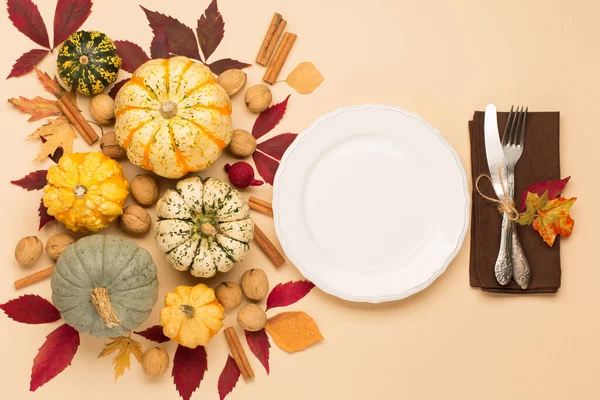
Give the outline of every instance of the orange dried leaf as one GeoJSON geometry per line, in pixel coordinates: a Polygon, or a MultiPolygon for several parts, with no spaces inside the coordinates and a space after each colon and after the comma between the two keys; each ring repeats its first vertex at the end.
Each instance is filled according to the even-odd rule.
{"type": "Polygon", "coordinates": [[[567,238],[572,232],[574,221],[570,215],[570,209],[577,198],[568,199],[561,197],[548,202],[542,209],[538,210],[538,214],[533,223],[533,228],[538,231],[544,240],[549,246],[553,245],[557,234],[567,238]]]}
{"type": "Polygon", "coordinates": [[[268,319],[265,329],[273,339],[276,345],[286,352],[292,353],[303,350],[324,339],[321,334],[318,327],[312,318],[303,312],[283,312],[268,319]]]}
{"type": "Polygon", "coordinates": [[[286,82],[300,94],[307,94],[311,93],[323,82],[324,78],[314,65],[312,62],[302,62],[290,73],[286,79],[286,82]]]}
{"type": "Polygon", "coordinates": [[[42,98],[38,96],[33,99],[28,99],[21,96],[18,98],[12,98],[7,101],[17,108],[20,112],[31,114],[29,121],[34,121],[53,116],[57,116],[61,114],[61,111],[58,105],[57,101],[49,100],[42,98]]]}

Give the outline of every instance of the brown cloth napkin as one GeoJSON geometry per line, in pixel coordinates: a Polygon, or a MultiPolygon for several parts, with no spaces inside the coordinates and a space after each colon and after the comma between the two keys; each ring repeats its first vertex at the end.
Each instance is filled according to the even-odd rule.
{"type": "MultiPolygon", "coordinates": [[[[479,287],[485,291],[503,293],[555,293],[561,285],[560,246],[558,237],[552,248],[548,246],[531,226],[519,226],[518,230],[522,246],[531,268],[531,283],[528,289],[522,290],[512,281],[506,286],[500,285],[495,279],[494,268],[499,248],[501,228],[501,217],[495,205],[482,198],[475,189],[475,181],[481,173],[490,175],[485,150],[484,127],[484,112],[476,111],[473,118],[469,123],[471,146],[472,174],[473,182],[470,267],[470,286],[479,287]]],[[[525,136],[524,151],[515,171],[515,201],[520,201],[522,193],[528,185],[541,181],[560,179],[559,138],[559,112],[530,112],[527,116],[527,128],[525,136]]],[[[480,187],[486,195],[496,198],[491,185],[488,180],[481,180],[480,187]]],[[[498,112],[499,133],[502,137],[508,114],[506,112],[498,112]]]]}

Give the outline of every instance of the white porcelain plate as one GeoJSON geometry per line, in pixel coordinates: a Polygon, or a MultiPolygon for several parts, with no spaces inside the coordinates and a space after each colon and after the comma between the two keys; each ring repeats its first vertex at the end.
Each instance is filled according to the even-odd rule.
{"type": "Polygon", "coordinates": [[[425,288],[443,272],[460,249],[468,226],[469,198],[465,172],[455,152],[437,131],[417,116],[400,109],[388,106],[365,105],[340,109],[321,118],[299,136],[284,155],[275,178],[273,205],[276,231],[285,253],[302,274],[324,291],[341,298],[353,301],[378,302],[402,299],[425,288]]]}

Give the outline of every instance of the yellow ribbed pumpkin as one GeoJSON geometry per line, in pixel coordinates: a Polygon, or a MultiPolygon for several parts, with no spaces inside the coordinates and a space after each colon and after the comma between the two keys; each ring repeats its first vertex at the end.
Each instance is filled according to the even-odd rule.
{"type": "Polygon", "coordinates": [[[185,57],[174,57],[169,59],[156,59],[148,61],[139,68],[117,94],[115,102],[116,125],[115,131],[119,144],[126,150],[129,160],[139,166],[166,178],[180,178],[189,172],[202,170],[212,165],[232,139],[231,102],[225,90],[217,84],[215,77],[208,67],[185,57]]]}

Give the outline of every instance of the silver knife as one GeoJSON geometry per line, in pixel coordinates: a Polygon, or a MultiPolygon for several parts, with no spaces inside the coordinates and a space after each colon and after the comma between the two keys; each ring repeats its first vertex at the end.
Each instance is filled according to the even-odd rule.
{"type": "MultiPolygon", "coordinates": [[[[505,200],[505,192],[503,188],[508,188],[507,176],[506,172],[507,168],[504,153],[500,139],[497,121],[497,113],[495,105],[491,104],[485,108],[484,133],[486,154],[491,177],[494,190],[499,200],[505,200]]],[[[510,256],[512,243],[512,223],[505,212],[503,213],[502,220],[502,232],[499,251],[495,266],[495,275],[498,282],[502,285],[507,285],[511,280],[513,272],[511,258],[510,256]]]]}

